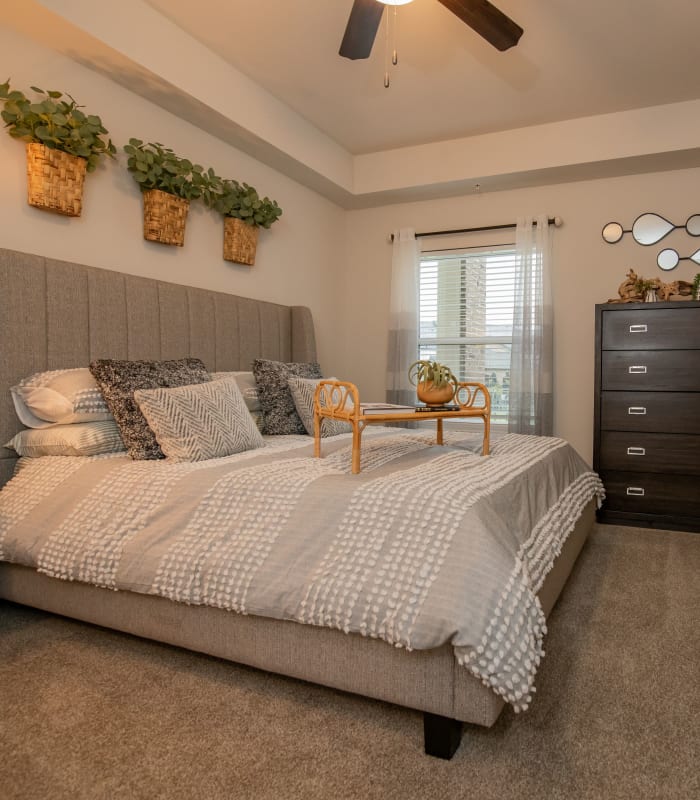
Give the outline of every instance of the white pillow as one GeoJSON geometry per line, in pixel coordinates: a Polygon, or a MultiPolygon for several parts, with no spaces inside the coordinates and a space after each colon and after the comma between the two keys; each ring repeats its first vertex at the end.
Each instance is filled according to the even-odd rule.
{"type": "Polygon", "coordinates": [[[126,451],[115,420],[105,420],[101,421],[63,425],[53,425],[49,428],[24,430],[17,434],[4,446],[16,451],[19,456],[28,457],[55,456],[90,456],[126,451]]]}
{"type": "MultiPolygon", "coordinates": [[[[316,389],[321,379],[311,379],[301,378],[297,376],[288,375],[288,385],[296,408],[303,425],[309,435],[314,435],[314,398],[316,389]]],[[[323,418],[321,424],[321,438],[334,436],[352,431],[351,425],[343,421],[323,418]]],[[[348,396],[346,406],[352,407],[352,398],[348,396]]],[[[328,378],[322,380],[337,380],[337,378],[328,378]]]]}
{"type": "Polygon", "coordinates": [[[70,424],[114,419],[105,402],[100,389],[88,368],[70,369],[48,371],[34,374],[10,389],[16,412],[21,422],[27,427],[39,429],[58,424],[70,424]]]}
{"type": "Polygon", "coordinates": [[[178,461],[199,461],[213,459],[264,446],[264,441],[246,405],[235,378],[230,377],[203,383],[171,388],[143,389],[134,392],[134,398],[166,457],[178,461]]]}

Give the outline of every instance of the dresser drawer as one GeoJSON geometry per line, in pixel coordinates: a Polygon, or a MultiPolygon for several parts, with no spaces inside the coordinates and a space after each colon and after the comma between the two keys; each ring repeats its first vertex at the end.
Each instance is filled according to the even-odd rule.
{"type": "Polygon", "coordinates": [[[605,510],[648,514],[657,514],[671,516],[700,517],[700,495],[697,476],[677,475],[662,475],[650,473],[602,471],[601,477],[606,489],[605,510]]]}
{"type": "Polygon", "coordinates": [[[700,347],[700,308],[674,308],[665,309],[611,310],[602,311],[602,348],[639,350],[644,349],[675,349],[681,346],[691,349],[700,347]]]}
{"type": "MultiPolygon", "coordinates": [[[[605,431],[601,433],[598,470],[674,473],[700,475],[700,435],[695,436],[678,434],[621,432],[605,431]]],[[[700,494],[700,480],[698,480],[698,491],[700,494]]]]}
{"type": "Polygon", "coordinates": [[[685,391],[700,392],[700,350],[632,351],[603,351],[601,365],[601,389],[606,390],[673,391],[681,392],[685,391]]]}
{"type": "Polygon", "coordinates": [[[601,393],[601,409],[600,426],[602,430],[659,432],[664,433],[700,435],[700,393],[672,392],[635,392],[607,391],[601,393]]]}

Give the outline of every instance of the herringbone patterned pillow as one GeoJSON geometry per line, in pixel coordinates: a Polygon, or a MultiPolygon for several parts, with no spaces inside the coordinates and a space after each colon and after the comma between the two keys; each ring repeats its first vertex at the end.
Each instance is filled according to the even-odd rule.
{"type": "Polygon", "coordinates": [[[134,398],[166,457],[178,461],[201,461],[225,456],[264,446],[264,441],[252,418],[234,377],[175,388],[163,388],[135,391],[134,398]]]}
{"type": "MultiPolygon", "coordinates": [[[[288,380],[288,385],[292,395],[297,412],[308,434],[314,436],[314,399],[316,388],[321,379],[307,379],[289,375],[288,380]]],[[[323,418],[321,424],[321,438],[334,436],[352,431],[351,425],[343,421],[323,418]]],[[[334,377],[326,380],[336,380],[334,377]]]]}
{"type": "Polygon", "coordinates": [[[99,359],[90,363],[89,368],[100,388],[105,401],[120,429],[121,437],[132,459],[158,459],[165,456],[152,431],[138,407],[134,398],[135,391],[178,387],[207,382],[211,379],[201,359],[188,357],[183,359],[154,361],[132,360],[99,359]]]}

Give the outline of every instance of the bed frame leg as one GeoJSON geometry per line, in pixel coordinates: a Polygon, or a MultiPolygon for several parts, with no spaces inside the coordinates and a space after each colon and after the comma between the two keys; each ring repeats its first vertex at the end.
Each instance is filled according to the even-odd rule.
{"type": "Polygon", "coordinates": [[[462,736],[462,722],[446,717],[430,713],[424,711],[424,738],[425,754],[447,760],[451,759],[459,747],[462,736]]]}

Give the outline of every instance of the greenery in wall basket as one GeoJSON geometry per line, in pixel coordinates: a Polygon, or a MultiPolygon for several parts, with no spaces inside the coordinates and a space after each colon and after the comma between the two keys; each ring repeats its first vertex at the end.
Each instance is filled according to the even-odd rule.
{"type": "Polygon", "coordinates": [[[103,155],[113,157],[117,150],[111,140],[102,138],[108,133],[99,116],[84,113],[81,106],[70,96],[58,91],[46,91],[36,87],[30,87],[38,96],[33,103],[21,90],[11,90],[9,80],[0,85],[0,100],[4,101],[4,107],[0,114],[10,135],[25,142],[43,144],[49,149],[61,151],[86,160],[88,173],[94,171],[103,155]]]}
{"type": "Polygon", "coordinates": [[[179,156],[160,143],[144,143],[141,139],[131,138],[123,150],[128,154],[127,167],[142,191],[144,209],[144,239],[170,245],[183,246],[186,221],[190,201],[200,198],[210,185],[210,181],[215,177],[213,170],[206,172],[203,167],[179,156]]]}
{"type": "Polygon", "coordinates": [[[267,197],[261,198],[255,188],[232,179],[224,179],[212,174],[210,169],[208,186],[204,194],[205,203],[220,213],[224,219],[224,232],[223,255],[225,260],[252,266],[255,262],[259,228],[268,229],[282,215],[282,210],[276,202],[267,197]]]}
{"type": "Polygon", "coordinates": [[[127,167],[143,192],[156,189],[186,200],[198,199],[206,192],[210,191],[210,183],[216,176],[212,169],[205,171],[203,167],[177,155],[170,149],[159,143],[145,143],[139,139],[131,138],[124,149],[128,156],[127,167]]]}
{"type": "Polygon", "coordinates": [[[283,213],[277,202],[267,197],[261,198],[255,188],[231,179],[222,179],[217,176],[210,175],[210,186],[205,199],[208,205],[226,217],[239,219],[248,226],[268,229],[283,213]]]}

